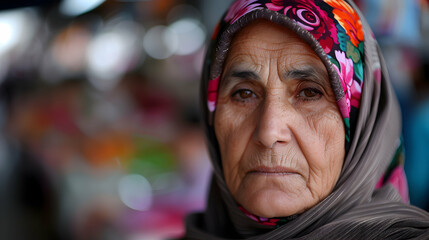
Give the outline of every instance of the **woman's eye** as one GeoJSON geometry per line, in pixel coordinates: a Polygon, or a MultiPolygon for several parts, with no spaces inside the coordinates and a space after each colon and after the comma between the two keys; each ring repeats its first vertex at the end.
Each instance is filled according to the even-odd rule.
{"type": "Polygon", "coordinates": [[[235,91],[232,96],[238,100],[243,101],[256,96],[253,91],[246,89],[242,89],[235,91]]]}
{"type": "Polygon", "coordinates": [[[305,100],[318,100],[322,96],[322,92],[316,89],[312,88],[305,88],[299,92],[298,97],[299,97],[305,100]]]}

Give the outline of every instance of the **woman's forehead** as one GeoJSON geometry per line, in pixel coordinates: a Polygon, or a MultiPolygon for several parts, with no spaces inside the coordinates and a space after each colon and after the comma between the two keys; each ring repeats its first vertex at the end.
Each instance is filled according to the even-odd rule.
{"type": "Polygon", "coordinates": [[[272,57],[286,57],[289,55],[298,55],[298,56],[314,58],[318,60],[322,63],[317,55],[307,43],[303,40],[293,31],[287,28],[265,20],[259,20],[261,21],[256,21],[250,24],[241,30],[235,35],[229,48],[228,57],[235,55],[238,57],[241,55],[254,55],[254,57],[263,56],[268,53],[272,57]]]}
{"type": "Polygon", "coordinates": [[[291,68],[304,67],[308,65],[314,65],[325,70],[323,63],[318,56],[307,43],[303,40],[295,33],[287,28],[274,23],[263,20],[252,23],[244,28],[236,34],[232,41],[224,67],[224,70],[232,65],[238,68],[256,66],[259,68],[268,61],[275,62],[283,68],[291,68]]]}
{"type": "Polygon", "coordinates": [[[285,44],[303,44],[307,45],[296,33],[288,28],[272,22],[262,19],[251,22],[249,25],[248,25],[236,33],[235,37],[233,38],[232,45],[236,44],[241,45],[244,43],[249,43],[257,41],[261,42],[265,42],[271,46],[282,46],[285,44]]]}

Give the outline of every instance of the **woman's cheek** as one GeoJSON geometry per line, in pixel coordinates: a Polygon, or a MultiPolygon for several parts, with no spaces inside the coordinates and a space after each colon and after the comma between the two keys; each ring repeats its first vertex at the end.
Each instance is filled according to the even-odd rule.
{"type": "Polygon", "coordinates": [[[232,108],[227,105],[220,105],[215,113],[215,128],[216,136],[218,140],[219,144],[228,146],[233,139],[234,135],[238,130],[243,120],[242,114],[238,113],[232,108]]]}
{"type": "Polygon", "coordinates": [[[239,159],[240,147],[239,145],[243,142],[239,139],[244,135],[240,132],[243,125],[244,118],[243,115],[238,112],[228,104],[219,104],[217,110],[216,108],[214,125],[216,137],[218,141],[220,149],[221,155],[222,160],[224,161],[223,165],[229,165],[227,166],[223,166],[228,168],[230,165],[235,164],[236,160],[239,159]]]}
{"type": "MultiPolygon", "coordinates": [[[[307,153],[307,156],[312,156],[307,160],[309,161],[311,181],[315,184],[327,187],[332,189],[340,173],[342,166],[345,153],[345,133],[344,124],[338,110],[335,105],[335,107],[322,108],[322,111],[312,115],[307,118],[308,125],[311,130],[315,140],[313,143],[316,145],[306,149],[311,149],[312,153],[307,153]]],[[[319,191],[319,194],[324,195],[323,191],[319,191]]]]}

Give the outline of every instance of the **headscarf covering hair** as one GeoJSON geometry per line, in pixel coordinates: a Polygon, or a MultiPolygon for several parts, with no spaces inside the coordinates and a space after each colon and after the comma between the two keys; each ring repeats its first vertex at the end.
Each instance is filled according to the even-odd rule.
{"type": "Polygon", "coordinates": [[[403,166],[404,155],[402,150],[400,110],[389,79],[383,58],[374,36],[362,15],[353,2],[342,0],[236,0],[228,9],[215,29],[204,62],[201,91],[202,112],[208,143],[208,147],[214,169],[206,212],[189,215],[186,221],[186,239],[214,239],[237,238],[268,239],[399,239],[418,237],[429,240],[429,213],[407,204],[408,192],[403,166]],[[264,19],[292,30],[307,43],[321,59],[329,73],[330,81],[339,109],[344,121],[346,139],[345,143],[346,155],[340,176],[331,194],[312,208],[300,214],[277,218],[262,218],[249,213],[235,202],[225,183],[218,145],[213,127],[213,116],[216,109],[217,94],[224,63],[231,43],[236,33],[252,22],[259,19],[264,19]]]}

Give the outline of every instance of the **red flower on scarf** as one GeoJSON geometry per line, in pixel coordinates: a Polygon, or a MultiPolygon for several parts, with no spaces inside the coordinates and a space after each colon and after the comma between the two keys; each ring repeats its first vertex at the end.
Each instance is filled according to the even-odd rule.
{"type": "Polygon", "coordinates": [[[239,206],[239,209],[246,215],[251,219],[257,222],[262,225],[271,226],[276,226],[277,224],[280,220],[279,218],[266,218],[257,216],[249,212],[245,209],[243,207],[239,206]]]}
{"type": "Polygon", "coordinates": [[[340,70],[334,63],[333,66],[337,72],[340,78],[341,83],[345,94],[346,103],[347,105],[346,112],[342,112],[343,117],[348,117],[349,115],[351,106],[359,108],[360,99],[361,95],[361,87],[359,83],[355,81],[353,77],[354,69],[352,60],[346,57],[344,52],[336,50],[335,55],[340,65],[340,70]]]}
{"type": "Polygon", "coordinates": [[[330,52],[334,43],[338,44],[337,30],[333,20],[327,16],[329,15],[314,3],[315,2],[300,0],[291,1],[277,0],[271,0],[271,3],[267,3],[265,4],[267,8],[273,11],[279,11],[283,10],[283,14],[293,20],[299,25],[303,28],[309,31],[319,42],[326,53],[330,52]]]}
{"type": "Polygon", "coordinates": [[[233,3],[229,9],[224,19],[225,21],[230,23],[231,25],[241,17],[246,14],[257,9],[262,9],[262,7],[258,7],[262,4],[256,3],[254,3],[258,1],[256,0],[239,0],[233,3]]]}
{"type": "Polygon", "coordinates": [[[408,186],[405,172],[402,165],[398,165],[392,172],[390,176],[385,183],[385,177],[384,173],[377,183],[375,189],[379,189],[380,188],[384,185],[388,183],[390,184],[397,190],[401,197],[403,202],[408,203],[409,203],[408,188],[408,186]]]}
{"type": "Polygon", "coordinates": [[[354,9],[348,4],[344,1],[334,0],[326,0],[324,1],[335,9],[333,11],[335,18],[346,31],[346,34],[349,36],[352,43],[355,47],[358,47],[360,41],[364,41],[364,35],[362,29],[362,24],[360,19],[358,15],[354,9]]]}
{"type": "Polygon", "coordinates": [[[208,108],[210,112],[214,112],[216,105],[218,90],[218,88],[220,76],[217,77],[217,78],[210,80],[209,79],[208,86],[208,98],[207,96],[208,102],[208,108]]]}

